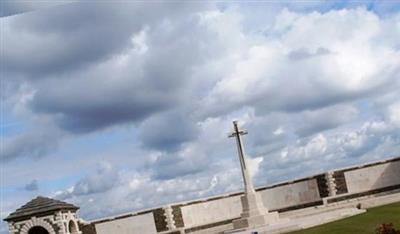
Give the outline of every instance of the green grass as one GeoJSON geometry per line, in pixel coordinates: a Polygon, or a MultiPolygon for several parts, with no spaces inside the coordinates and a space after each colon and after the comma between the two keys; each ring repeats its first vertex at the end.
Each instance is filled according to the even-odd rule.
{"type": "Polygon", "coordinates": [[[394,203],[389,205],[368,209],[366,213],[351,217],[341,220],[330,223],[304,230],[293,232],[290,234],[344,234],[348,233],[353,234],[374,234],[376,227],[383,223],[393,223],[396,229],[400,229],[400,203],[394,203]]]}

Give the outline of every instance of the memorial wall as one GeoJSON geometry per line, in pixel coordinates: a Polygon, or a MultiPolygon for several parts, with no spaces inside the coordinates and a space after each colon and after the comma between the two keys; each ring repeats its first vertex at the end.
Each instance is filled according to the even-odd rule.
{"type": "Polygon", "coordinates": [[[400,173],[400,161],[394,161],[396,162],[387,163],[359,169],[351,170],[344,172],[345,177],[347,185],[348,193],[356,193],[363,192],[367,191],[395,185],[399,183],[400,173]]]}
{"type": "MultiPolygon", "coordinates": [[[[323,198],[331,202],[384,192],[400,190],[400,157],[392,159],[336,170],[301,179],[258,188],[256,190],[261,196],[265,206],[268,210],[282,212],[320,205],[324,205],[323,198]]],[[[242,193],[238,192],[207,198],[173,204],[151,210],[94,221],[83,229],[92,230],[82,233],[87,234],[99,234],[114,233],[123,234],[140,233],[144,234],[159,233],[186,233],[226,224],[239,217],[242,209],[240,199],[242,193]]]]}
{"type": "Polygon", "coordinates": [[[96,224],[96,230],[97,234],[103,234],[118,233],[122,234],[127,233],[157,233],[153,215],[151,212],[147,214],[141,215],[128,217],[126,218],[111,220],[110,221],[96,224]]]}

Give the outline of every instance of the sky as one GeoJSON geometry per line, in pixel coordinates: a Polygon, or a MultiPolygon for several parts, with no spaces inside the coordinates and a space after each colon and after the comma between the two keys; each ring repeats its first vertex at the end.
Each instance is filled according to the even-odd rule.
{"type": "MultiPolygon", "coordinates": [[[[235,119],[250,133],[243,138],[255,186],[261,186],[311,175],[333,169],[400,156],[400,3],[396,1],[254,1],[250,2],[196,1],[97,1],[6,1],[1,1],[1,51],[0,55],[1,73],[1,155],[1,219],[37,195],[59,199],[81,206],[80,217],[89,220],[176,202],[242,190],[242,182],[235,141],[228,137],[235,119]]],[[[3,221],[0,233],[8,233],[3,221]]]]}

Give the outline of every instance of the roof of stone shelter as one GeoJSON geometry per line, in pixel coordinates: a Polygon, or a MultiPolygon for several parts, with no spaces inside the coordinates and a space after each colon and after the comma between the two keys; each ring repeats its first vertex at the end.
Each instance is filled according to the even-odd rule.
{"type": "Polygon", "coordinates": [[[3,220],[8,221],[31,216],[35,214],[39,214],[48,212],[52,211],[67,210],[71,210],[75,211],[79,209],[77,206],[61,201],[45,197],[39,196],[38,196],[21,207],[16,210],[15,212],[11,213],[8,217],[3,220]]]}

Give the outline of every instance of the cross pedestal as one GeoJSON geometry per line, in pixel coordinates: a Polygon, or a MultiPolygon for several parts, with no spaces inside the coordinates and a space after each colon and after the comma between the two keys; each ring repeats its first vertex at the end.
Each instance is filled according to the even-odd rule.
{"type": "Polygon", "coordinates": [[[278,212],[269,212],[264,206],[261,198],[259,194],[255,192],[251,179],[245,156],[241,135],[246,135],[248,131],[240,130],[239,129],[237,121],[233,121],[234,128],[234,132],[229,137],[235,137],[237,145],[242,174],[243,178],[245,191],[243,196],[241,197],[242,209],[241,218],[233,221],[233,225],[234,229],[253,228],[253,227],[262,226],[277,222],[279,218],[278,212]]]}
{"type": "Polygon", "coordinates": [[[241,197],[241,201],[243,210],[241,214],[241,218],[233,221],[233,225],[234,229],[250,228],[254,227],[261,226],[277,222],[279,218],[278,212],[269,212],[264,206],[261,199],[260,195],[254,192],[255,193],[246,193],[241,197]]]}

